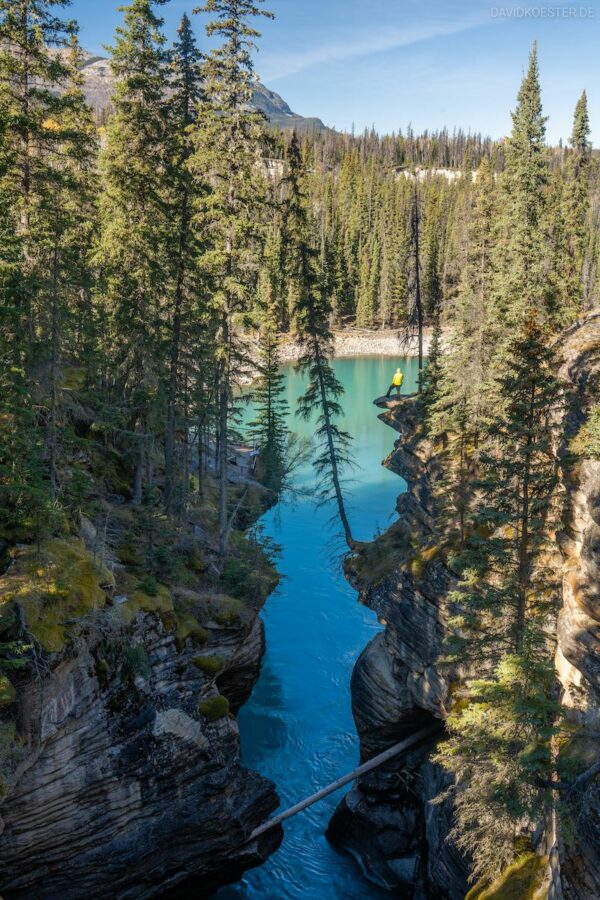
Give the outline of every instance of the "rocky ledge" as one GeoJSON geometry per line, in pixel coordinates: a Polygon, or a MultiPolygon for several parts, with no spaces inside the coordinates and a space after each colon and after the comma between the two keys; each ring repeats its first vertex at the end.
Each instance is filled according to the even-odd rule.
{"type": "MultiPolygon", "coordinates": [[[[279,804],[273,783],[241,765],[239,732],[234,713],[247,698],[257,678],[264,647],[259,608],[277,576],[266,566],[270,587],[244,599],[207,589],[205,563],[195,541],[188,550],[185,586],[173,577],[161,583],[132,574],[131,564],[100,565],[95,552],[96,536],[88,521],[80,536],[52,540],[36,552],[30,545],[15,548],[9,569],[0,581],[0,613],[4,626],[13,619],[13,636],[26,636],[30,659],[26,669],[0,678],[0,892],[4,898],[128,898],[208,896],[219,886],[237,880],[245,870],[263,862],[281,843],[281,830],[275,830],[250,844],[247,837],[279,804]]],[[[120,515],[131,530],[130,511],[114,509],[111,527],[118,532],[120,515]]],[[[118,549],[122,557],[137,552],[130,539],[118,549]]]]}
{"type": "MultiPolygon", "coordinates": [[[[380,418],[401,434],[385,465],[407,480],[408,490],[397,499],[399,520],[384,534],[347,562],[347,577],[360,594],[360,600],[375,611],[385,630],[371,641],[358,660],[352,678],[353,713],[360,738],[362,759],[368,758],[429,724],[437,722],[442,733],[448,683],[436,666],[444,634],[444,600],[455,579],[440,549],[433,518],[432,485],[437,472],[434,450],[421,431],[418,399],[410,396],[392,404],[380,418]]],[[[341,802],[330,824],[328,835],[332,842],[359,860],[368,878],[404,897],[441,895],[462,900],[467,890],[468,865],[448,839],[451,812],[446,803],[431,805],[431,801],[444,789],[446,774],[429,759],[436,739],[366,776],[341,802]]]]}
{"type": "MultiPolygon", "coordinates": [[[[445,628],[447,595],[456,579],[447,562],[433,518],[432,487],[438,475],[437,455],[421,430],[418,398],[411,397],[389,403],[381,402],[383,420],[401,434],[385,465],[407,480],[408,490],[397,499],[400,518],[388,531],[347,561],[347,577],[360,594],[360,600],[375,611],[385,628],[366,648],[356,664],[352,680],[353,711],[364,760],[423,727],[424,722],[438,722],[442,734],[449,685],[437,665],[445,628]]],[[[580,770],[597,762],[600,743],[600,461],[587,454],[586,422],[600,391],[600,314],[591,314],[566,332],[559,342],[566,401],[562,455],[563,486],[569,504],[564,531],[556,535],[564,564],[562,603],[556,634],[557,672],[565,715],[571,723],[573,738],[565,752],[580,770]]],[[[327,832],[332,843],[354,855],[370,879],[404,898],[439,897],[462,900],[468,890],[469,863],[448,838],[452,823],[452,810],[447,802],[431,803],[447,785],[445,772],[431,760],[432,746],[424,746],[368,775],[342,800],[327,832]]],[[[560,837],[551,896],[579,900],[600,896],[600,787],[597,780],[586,784],[575,832],[560,837]]]]}

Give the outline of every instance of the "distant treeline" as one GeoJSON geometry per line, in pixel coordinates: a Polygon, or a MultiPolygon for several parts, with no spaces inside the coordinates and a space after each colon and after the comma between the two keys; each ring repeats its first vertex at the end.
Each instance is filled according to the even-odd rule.
{"type": "MultiPolygon", "coordinates": [[[[302,137],[302,155],[310,175],[310,197],[316,243],[320,244],[332,306],[333,324],[380,328],[409,326],[414,305],[418,266],[425,314],[431,323],[431,310],[441,308],[442,318],[450,315],[461,274],[465,267],[466,237],[472,220],[474,192],[481,163],[486,161],[497,182],[505,167],[506,143],[459,131],[451,134],[445,130],[417,135],[411,131],[383,137],[372,131],[356,136],[332,132],[308,134],[302,137]]],[[[585,180],[585,253],[582,273],[584,306],[593,306],[599,299],[600,164],[591,156],[585,180]]],[[[574,152],[572,144],[545,149],[548,178],[544,188],[550,199],[546,225],[549,238],[566,224],[569,162],[574,152]]],[[[269,230],[264,263],[267,270],[279,266],[279,247],[285,239],[283,220],[275,218],[269,230]]],[[[278,302],[282,330],[293,329],[290,300],[283,280],[278,302]]],[[[276,159],[283,159],[289,135],[277,133],[268,152],[276,159]]],[[[280,197],[276,165],[274,197],[280,197]]]]}

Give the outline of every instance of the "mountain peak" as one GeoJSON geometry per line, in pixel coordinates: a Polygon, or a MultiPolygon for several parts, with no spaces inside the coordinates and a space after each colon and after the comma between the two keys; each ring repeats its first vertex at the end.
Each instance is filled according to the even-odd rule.
{"type": "MultiPolygon", "coordinates": [[[[284,129],[295,129],[299,131],[326,131],[325,124],[317,117],[304,117],[294,113],[280,95],[257,82],[254,91],[253,102],[256,108],[263,112],[272,126],[284,129]]],[[[108,59],[84,50],[83,74],[84,78],[84,90],[87,102],[98,113],[105,111],[110,107],[115,81],[108,59]]]]}

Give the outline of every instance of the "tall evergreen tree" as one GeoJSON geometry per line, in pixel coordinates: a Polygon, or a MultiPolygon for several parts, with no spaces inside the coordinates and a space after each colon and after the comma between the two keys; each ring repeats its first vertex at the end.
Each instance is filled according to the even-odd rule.
{"type": "Polygon", "coordinates": [[[110,317],[107,337],[116,363],[114,387],[125,393],[129,405],[127,426],[131,434],[134,459],[133,497],[136,504],[141,504],[153,424],[161,415],[159,389],[162,379],[160,348],[164,299],[168,294],[169,262],[172,256],[170,219],[168,202],[169,132],[168,108],[165,102],[167,79],[165,44],[161,19],[156,16],[152,0],[134,0],[124,9],[124,24],[117,29],[117,40],[112,50],[111,67],[115,77],[114,112],[107,129],[107,144],[101,159],[102,184],[101,213],[102,230],[98,258],[104,274],[103,286],[110,317]]]}
{"type": "MultiPolygon", "coordinates": [[[[59,430],[62,412],[63,361],[65,350],[74,346],[81,292],[88,288],[88,256],[95,233],[96,219],[96,184],[95,173],[97,146],[92,115],[85,102],[81,72],[82,55],[74,34],[66,58],[70,79],[56,118],[46,119],[45,128],[60,136],[60,141],[51,160],[44,196],[36,213],[42,221],[38,238],[38,247],[41,254],[42,270],[47,275],[38,281],[38,293],[48,311],[47,320],[39,322],[47,338],[45,354],[42,358],[47,369],[48,396],[47,403],[47,451],[51,502],[57,502],[59,486],[59,430]]],[[[76,356],[71,349],[72,359],[76,362],[76,356]]]]}
{"type": "Polygon", "coordinates": [[[260,453],[261,479],[267,487],[279,494],[284,486],[286,471],[286,457],[288,442],[287,416],[289,412],[289,406],[285,394],[285,376],[281,371],[276,309],[264,313],[259,335],[259,376],[252,392],[252,400],[255,411],[254,418],[250,425],[250,433],[260,453]]]}
{"type": "Polygon", "coordinates": [[[2,0],[0,7],[0,104],[2,124],[2,210],[5,241],[2,248],[2,313],[0,319],[4,389],[2,393],[3,435],[0,468],[6,517],[13,525],[26,523],[39,540],[43,530],[50,525],[51,502],[57,498],[57,421],[61,320],[66,304],[66,259],[76,229],[72,195],[80,138],[76,94],[68,88],[74,73],[66,53],[76,25],[62,20],[55,13],[69,3],[46,0],[2,0]],[[34,403],[34,390],[39,394],[38,381],[44,396],[34,403]],[[62,186],[69,196],[62,197],[62,186]]]}
{"type": "Polygon", "coordinates": [[[546,190],[549,173],[548,153],[545,142],[546,122],[542,109],[537,49],[534,43],[530,56],[528,69],[519,90],[517,106],[513,116],[513,129],[506,148],[506,166],[501,183],[503,194],[496,266],[498,272],[496,298],[497,320],[500,337],[509,329],[523,321],[536,309],[545,315],[552,304],[547,291],[545,229],[547,209],[546,190]]]}
{"type": "Polygon", "coordinates": [[[469,674],[466,685],[470,699],[449,720],[450,738],[438,756],[457,779],[455,838],[474,857],[476,874],[492,876],[513,860],[517,835],[524,816],[529,822],[544,819],[552,795],[546,786],[552,779],[552,740],[556,732],[558,709],[553,693],[553,649],[548,640],[558,592],[547,553],[559,512],[556,506],[557,469],[555,423],[560,394],[555,359],[548,333],[533,312],[521,331],[509,341],[510,368],[500,380],[496,395],[505,398],[505,405],[497,410],[489,427],[489,443],[481,458],[480,503],[473,534],[462,559],[462,579],[453,599],[459,611],[452,622],[455,632],[448,645],[452,662],[468,660],[469,674]]]}
{"type": "MultiPolygon", "coordinates": [[[[180,481],[178,492],[176,482],[176,432],[178,425],[182,427],[186,449],[189,424],[182,415],[181,407],[187,404],[182,392],[181,344],[190,329],[200,326],[200,321],[191,319],[193,294],[201,294],[207,289],[200,276],[200,259],[203,249],[199,235],[199,196],[208,190],[202,180],[192,174],[190,165],[193,149],[192,129],[197,119],[199,102],[201,97],[200,64],[201,59],[188,16],[184,14],[178,32],[178,39],[173,50],[171,62],[171,85],[172,95],[169,102],[169,123],[171,146],[167,172],[170,194],[170,216],[172,224],[174,253],[170,309],[169,362],[167,397],[167,416],[165,442],[165,506],[168,512],[173,513],[178,498],[181,507],[184,484],[180,481]]],[[[185,471],[185,465],[178,468],[185,471]]]]}
{"type": "Polygon", "coordinates": [[[439,487],[438,502],[446,530],[451,533],[458,532],[460,545],[464,545],[475,491],[474,478],[478,448],[483,438],[482,432],[487,422],[487,386],[490,376],[490,365],[494,350],[491,333],[491,315],[494,281],[493,258],[493,244],[496,225],[497,205],[495,182],[488,160],[483,160],[478,170],[468,228],[466,253],[457,299],[452,310],[448,351],[441,356],[437,393],[431,398],[430,425],[433,437],[444,444],[444,477],[439,487]]]}
{"type": "Polygon", "coordinates": [[[566,270],[563,274],[565,284],[564,293],[566,304],[563,321],[570,321],[579,313],[587,298],[589,287],[586,268],[589,245],[589,227],[591,166],[592,156],[590,140],[590,128],[588,112],[587,96],[585,90],[578,101],[575,109],[573,129],[570,141],[571,147],[566,163],[564,204],[562,212],[565,220],[566,242],[566,270]]]}
{"type": "Polygon", "coordinates": [[[347,544],[351,550],[354,544],[342,488],[341,469],[350,464],[349,450],[350,438],[334,421],[342,414],[340,400],[344,391],[329,362],[333,351],[333,337],[329,327],[331,304],[329,293],[323,281],[319,264],[319,252],[314,246],[306,206],[305,178],[297,140],[294,134],[288,149],[288,222],[294,250],[291,260],[291,276],[297,285],[295,317],[301,349],[298,370],[309,377],[308,387],[298,402],[298,413],[304,419],[317,416],[315,439],[319,445],[313,465],[320,478],[319,497],[322,502],[335,501],[347,544]]]}
{"type": "Polygon", "coordinates": [[[257,276],[256,247],[260,240],[259,228],[260,211],[267,193],[260,172],[263,117],[251,107],[253,80],[252,50],[259,33],[250,23],[258,16],[272,17],[262,7],[262,0],[208,0],[201,9],[214,17],[207,26],[208,37],[219,36],[223,42],[207,56],[202,67],[205,95],[200,107],[199,123],[195,133],[196,147],[193,163],[194,170],[205,175],[212,189],[206,208],[207,227],[211,238],[211,265],[215,287],[213,297],[219,323],[216,339],[216,351],[219,368],[218,378],[219,520],[221,558],[226,556],[229,531],[228,522],[228,457],[231,399],[236,370],[244,365],[245,352],[239,336],[239,320],[251,308],[251,291],[257,276]]]}

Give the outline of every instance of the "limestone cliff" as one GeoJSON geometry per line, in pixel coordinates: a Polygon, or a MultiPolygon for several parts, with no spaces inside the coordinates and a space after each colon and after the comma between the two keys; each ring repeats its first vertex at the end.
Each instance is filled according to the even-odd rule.
{"type": "MultiPolygon", "coordinates": [[[[399,522],[348,562],[347,574],[363,602],[375,611],[386,629],[369,644],[357,662],[352,679],[353,710],[364,759],[421,728],[425,720],[438,720],[442,732],[449,686],[436,665],[444,635],[448,592],[455,578],[441,548],[433,517],[432,486],[438,474],[435,452],[421,430],[418,401],[408,397],[381,416],[401,436],[385,465],[406,479],[409,490],[398,498],[399,522]]],[[[557,539],[564,559],[563,595],[556,636],[559,688],[567,716],[573,724],[573,739],[563,755],[580,770],[598,759],[600,722],[600,460],[586,457],[584,431],[587,414],[600,389],[600,317],[592,314],[569,330],[559,342],[567,403],[561,457],[564,489],[569,500],[567,520],[557,539]]],[[[461,900],[468,889],[469,863],[448,840],[453,813],[448,803],[431,803],[445,785],[446,774],[431,761],[431,748],[425,747],[363,779],[340,804],[329,827],[329,839],[358,858],[369,877],[404,897],[437,896],[461,900]]],[[[587,784],[575,833],[559,839],[559,888],[566,897],[583,900],[600,894],[600,792],[597,781],[587,784]]]]}
{"type": "Polygon", "coordinates": [[[22,640],[27,665],[3,676],[0,696],[0,892],[4,898],[110,898],[208,896],[217,886],[238,879],[244,870],[263,861],[278,846],[282,835],[277,830],[248,845],[244,839],[279,805],[273,784],[241,765],[239,734],[234,714],[249,695],[259,673],[264,641],[258,612],[277,575],[240,534],[233,537],[239,556],[236,564],[254,567],[241,592],[232,578],[222,578],[218,590],[212,572],[210,540],[192,521],[172,549],[177,565],[165,557],[163,578],[143,577],[142,543],[132,509],[117,504],[109,508],[115,560],[98,559],[99,533],[83,519],[80,534],[12,548],[10,565],[0,581],[0,614],[4,640],[22,640]]]}
{"type": "MultiPolygon", "coordinates": [[[[600,459],[591,455],[585,427],[589,412],[600,396],[600,313],[588,317],[580,326],[570,329],[561,342],[561,351],[564,362],[562,373],[567,389],[567,403],[563,455],[565,488],[568,500],[568,514],[565,530],[558,537],[564,560],[562,606],[558,619],[556,665],[562,691],[562,703],[573,730],[573,737],[567,750],[580,769],[592,765],[600,755],[600,459]]],[[[566,898],[582,900],[600,895],[600,785],[597,779],[586,784],[576,803],[580,811],[573,834],[564,836],[560,844],[562,890],[566,898]]]]}
{"type": "MultiPolygon", "coordinates": [[[[386,628],[367,647],[356,664],[352,680],[353,711],[361,743],[361,756],[366,759],[437,719],[442,732],[448,683],[436,666],[444,634],[444,600],[455,579],[440,548],[433,517],[432,485],[437,465],[433,449],[421,430],[418,400],[409,397],[381,417],[401,435],[385,465],[407,480],[408,490],[397,499],[399,519],[388,531],[347,563],[347,575],[360,594],[361,601],[374,610],[386,628]]],[[[446,775],[429,757],[434,742],[370,774],[342,800],[327,832],[332,841],[358,858],[370,878],[404,897],[441,895],[462,900],[467,890],[468,867],[457,850],[446,840],[451,813],[446,804],[434,805],[430,803],[444,787],[446,775]]]]}

